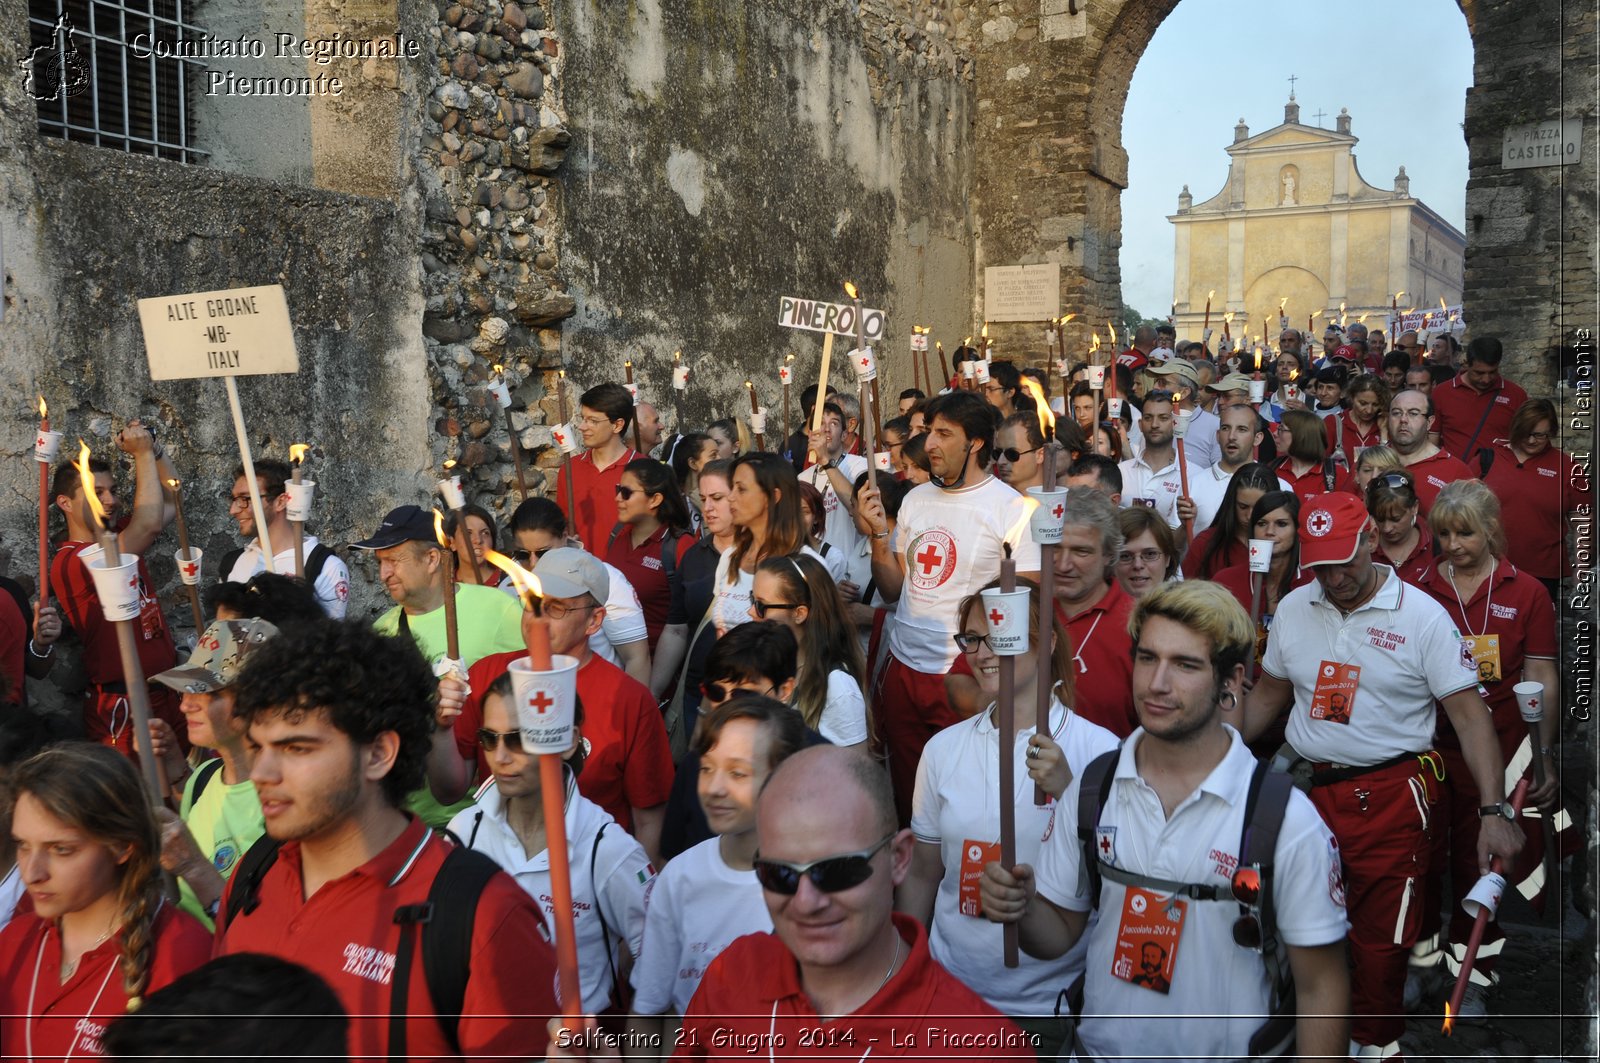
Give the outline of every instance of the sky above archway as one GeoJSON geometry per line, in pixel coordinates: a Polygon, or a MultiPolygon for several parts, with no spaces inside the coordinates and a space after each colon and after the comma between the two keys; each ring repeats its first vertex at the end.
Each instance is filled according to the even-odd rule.
{"type": "Polygon", "coordinates": [[[1468,159],[1462,128],[1466,91],[1472,81],[1472,46],[1464,17],[1454,0],[1301,0],[1182,0],[1158,30],[1135,70],[1125,110],[1122,139],[1129,156],[1129,186],[1122,196],[1123,243],[1120,257],[1124,303],[1151,317],[1165,317],[1173,297],[1174,228],[1168,220],[1186,183],[1198,204],[1220,191],[1226,179],[1233,128],[1242,114],[1253,136],[1281,124],[1293,74],[1302,124],[1331,128],[1341,107],[1350,111],[1358,170],[1368,184],[1389,189],[1400,165],[1406,166],[1411,193],[1463,232],[1468,159]]]}

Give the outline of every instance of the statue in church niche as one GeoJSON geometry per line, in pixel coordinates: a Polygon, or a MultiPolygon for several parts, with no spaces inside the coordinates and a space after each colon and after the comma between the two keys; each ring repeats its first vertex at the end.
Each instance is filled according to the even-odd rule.
{"type": "Polygon", "coordinates": [[[1292,168],[1286,167],[1282,172],[1282,194],[1281,205],[1288,206],[1298,205],[1296,196],[1297,182],[1295,173],[1292,168]]]}

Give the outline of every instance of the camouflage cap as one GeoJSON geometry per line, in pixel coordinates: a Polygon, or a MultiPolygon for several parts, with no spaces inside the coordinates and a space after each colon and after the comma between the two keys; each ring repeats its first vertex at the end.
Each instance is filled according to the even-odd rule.
{"type": "Polygon", "coordinates": [[[257,647],[277,634],[278,628],[259,617],[239,620],[214,621],[201,635],[195,650],[185,664],[153,676],[152,681],[159,682],[181,693],[213,693],[231,686],[237,678],[245,658],[257,647]]]}

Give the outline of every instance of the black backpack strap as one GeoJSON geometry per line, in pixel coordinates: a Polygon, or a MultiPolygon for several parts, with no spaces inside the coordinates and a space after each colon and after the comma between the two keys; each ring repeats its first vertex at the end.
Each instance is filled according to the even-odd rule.
{"type": "Polygon", "coordinates": [[[1335,464],[1331,456],[1323,459],[1323,478],[1325,486],[1325,490],[1329,493],[1333,492],[1337,474],[1336,475],[1335,464]]]}
{"type": "Polygon", "coordinates": [[[614,1007],[619,1003],[621,986],[612,946],[612,932],[606,920],[597,879],[596,865],[601,839],[610,823],[606,823],[597,831],[591,848],[590,859],[590,868],[591,892],[594,899],[594,910],[600,922],[608,969],[612,983],[611,1003],[614,1007]]]}
{"type": "Polygon", "coordinates": [[[220,936],[237,916],[250,914],[259,904],[258,894],[261,882],[277,858],[280,843],[264,833],[242,856],[233,873],[231,890],[226,908],[220,913],[216,921],[217,932],[220,936]]]}
{"type": "Polygon", "coordinates": [[[242,555],[243,548],[236,548],[224,554],[221,560],[218,575],[219,582],[226,582],[235,564],[242,555]]]}
{"type": "MultiPolygon", "coordinates": [[[[430,889],[428,903],[432,908],[432,918],[421,926],[422,966],[437,1020],[453,1049],[458,1052],[457,1029],[462,1010],[470,969],[476,908],[483,890],[500,869],[493,859],[471,848],[451,847],[430,889]]],[[[400,983],[399,959],[397,955],[394,983],[400,983]]]]}
{"type": "Polygon", "coordinates": [[[1081,777],[1077,812],[1078,820],[1078,833],[1081,845],[1084,871],[1087,876],[1092,910],[1097,910],[1100,902],[1101,880],[1101,866],[1097,850],[1096,830],[1099,818],[1109,797],[1110,784],[1121,753],[1121,745],[1116,749],[1106,752],[1089,763],[1084,769],[1081,777]]]}
{"type": "Polygon", "coordinates": [[[1461,457],[1463,461],[1470,461],[1474,451],[1474,447],[1490,413],[1496,404],[1496,396],[1492,394],[1486,406],[1480,419],[1462,453],[1461,457]]]}
{"type": "Polygon", "coordinates": [[[1263,961],[1268,972],[1269,992],[1268,1018],[1249,1040],[1249,1053],[1253,1058],[1292,1054],[1298,1006],[1286,949],[1278,934],[1276,919],[1274,860],[1276,848],[1294,783],[1289,773],[1271,769],[1269,760],[1260,761],[1251,779],[1239,849],[1239,866],[1256,865],[1261,869],[1261,885],[1257,916],[1261,925],[1263,961]]]}
{"type": "Polygon", "coordinates": [[[195,774],[195,779],[190,794],[190,807],[192,808],[214,776],[223,768],[223,760],[219,757],[208,761],[201,765],[195,774]]]}
{"type": "Polygon", "coordinates": [[[618,522],[614,526],[609,535],[606,549],[608,554],[611,545],[615,542],[625,527],[624,523],[618,522]]]}
{"type": "Polygon", "coordinates": [[[1479,479],[1485,479],[1495,460],[1495,450],[1491,447],[1486,447],[1478,450],[1478,462],[1480,471],[1479,479]]]}
{"type": "Polygon", "coordinates": [[[333,550],[319,541],[305,560],[303,571],[305,581],[314,588],[328,559],[334,555],[333,550]]]}
{"type": "Polygon", "coordinates": [[[662,541],[662,551],[661,558],[664,575],[670,583],[674,575],[677,562],[677,544],[683,535],[674,532],[669,529],[662,541]]]}

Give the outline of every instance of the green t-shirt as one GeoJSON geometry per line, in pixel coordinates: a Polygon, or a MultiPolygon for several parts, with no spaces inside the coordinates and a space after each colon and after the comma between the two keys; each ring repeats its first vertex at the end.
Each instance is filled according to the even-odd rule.
{"type": "MultiPolygon", "coordinates": [[[[204,764],[189,777],[179,812],[194,837],[200,851],[207,854],[224,880],[228,880],[241,857],[265,832],[263,815],[255,786],[248,777],[233,785],[226,784],[220,766],[212,775],[203,792],[196,798],[193,789],[205,768],[204,764]]],[[[179,879],[180,907],[200,919],[209,930],[213,925],[188,883],[179,879]]]]}
{"type": "MultiPolygon", "coordinates": [[[[502,591],[477,585],[466,584],[457,586],[457,622],[460,653],[465,667],[469,668],[482,657],[525,648],[521,632],[522,607],[519,600],[502,591]]],[[[435,663],[446,654],[448,643],[445,622],[445,610],[442,606],[428,613],[405,616],[406,629],[430,663],[435,663]]],[[[472,804],[470,797],[448,806],[439,803],[425,784],[407,797],[406,807],[436,831],[442,831],[456,813],[472,804]]],[[[373,625],[380,634],[395,635],[400,633],[401,607],[397,605],[382,615],[373,625]]]]}

